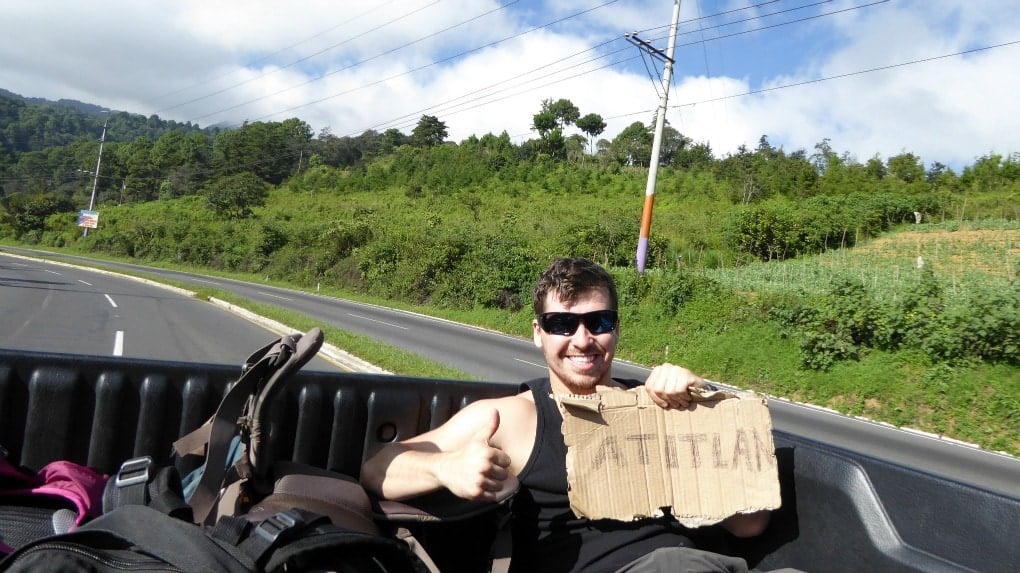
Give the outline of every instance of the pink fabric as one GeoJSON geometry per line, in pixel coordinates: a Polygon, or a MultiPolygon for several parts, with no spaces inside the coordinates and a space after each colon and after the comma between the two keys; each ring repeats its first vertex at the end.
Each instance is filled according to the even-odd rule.
{"type": "Polygon", "coordinates": [[[108,477],[90,468],[66,461],[51,462],[34,474],[22,472],[0,456],[0,503],[7,499],[38,495],[54,496],[65,499],[75,507],[77,515],[76,521],[78,525],[102,514],[102,497],[108,477]]]}

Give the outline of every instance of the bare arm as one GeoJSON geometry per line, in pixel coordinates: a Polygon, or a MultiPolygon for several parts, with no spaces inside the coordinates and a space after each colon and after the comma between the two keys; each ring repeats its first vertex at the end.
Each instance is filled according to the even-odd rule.
{"type": "Polygon", "coordinates": [[[388,445],[366,462],[361,471],[361,482],[370,491],[387,499],[401,500],[444,488],[463,498],[496,501],[512,476],[509,469],[510,459],[508,454],[493,444],[500,425],[499,400],[483,400],[467,406],[438,428],[405,441],[388,445]]]}

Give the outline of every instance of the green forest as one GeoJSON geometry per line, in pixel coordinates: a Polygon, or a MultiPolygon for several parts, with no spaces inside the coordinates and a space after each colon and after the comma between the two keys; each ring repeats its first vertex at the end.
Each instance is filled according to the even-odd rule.
{"type": "Polygon", "coordinates": [[[638,274],[634,261],[652,144],[652,118],[607,135],[602,118],[563,99],[543,101],[531,119],[535,138],[515,144],[505,132],[449,141],[442,118],[423,115],[410,135],[394,129],[344,137],[314,130],[298,118],[226,128],[204,128],[71,102],[40,102],[0,91],[0,241],[214,272],[399,306],[522,335],[530,333],[530,288],[539,271],[555,256],[584,255],[609,267],[621,290],[622,358],[645,364],[679,362],[714,380],[1020,454],[1020,153],[979,155],[959,172],[907,152],[891,157],[858,158],[822,140],[811,149],[786,150],[771,144],[767,136],[722,156],[667,125],[663,139],[646,271],[638,274]],[[78,212],[92,204],[99,213],[99,227],[85,234],[77,224],[78,212]]]}

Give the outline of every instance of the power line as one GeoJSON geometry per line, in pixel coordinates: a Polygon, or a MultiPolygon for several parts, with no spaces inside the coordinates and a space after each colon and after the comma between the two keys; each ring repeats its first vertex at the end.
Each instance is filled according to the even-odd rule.
{"type": "MultiPolygon", "coordinates": [[[[223,109],[200,116],[195,119],[201,119],[241,107],[282,94],[293,89],[314,83],[341,72],[349,70],[374,60],[414,45],[504,9],[520,1],[514,0],[496,8],[438,31],[419,38],[347,66],[334,70],[315,78],[288,87],[281,90],[240,103],[223,109]]],[[[324,98],[319,100],[300,105],[280,112],[269,114],[269,116],[287,112],[320,102],[331,98],[324,98]]],[[[261,119],[268,116],[262,116],[255,119],[261,119]]]]}
{"type": "MultiPolygon", "coordinates": [[[[379,129],[389,125],[394,127],[407,125],[406,120],[412,120],[411,124],[417,121],[418,114],[428,112],[440,112],[447,111],[514,88],[514,86],[483,96],[476,97],[451,107],[442,107],[457,101],[515,80],[521,79],[539,71],[573,59],[578,56],[597,50],[621,39],[618,37],[543,65],[528,71],[462,95],[377,124],[366,129],[379,129]]],[[[575,18],[588,12],[604,7],[613,2],[609,2],[592,8],[493,42],[484,46],[455,55],[448,59],[456,58],[471,52],[490,47],[499,43],[522,36],[539,29],[545,28],[569,19],[575,18]]],[[[565,72],[572,68],[577,67],[623,52],[630,47],[625,47],[554,72],[524,82],[529,83],[565,72]]],[[[333,97],[382,83],[401,76],[416,72],[436,64],[440,61],[395,75],[333,96],[333,97]]],[[[755,5],[726,11],[686,21],[685,23],[756,8],[780,1],[781,0],[771,0],[755,5]]],[[[625,58],[591,71],[615,66],[637,58],[625,58]]],[[[507,96],[514,97],[534,90],[530,89],[507,96]]],[[[508,98],[500,98],[487,103],[495,103],[508,98]]],[[[367,130],[350,132],[352,136],[367,130]]],[[[577,74],[565,79],[571,79],[585,74],[577,74]]],[[[293,109],[268,115],[277,115],[293,109]]],[[[475,105],[466,109],[474,109],[480,106],[475,105]]],[[[553,84],[545,84],[538,87],[546,87],[553,84]]],[[[785,10],[768,15],[790,11],[785,10]]],[[[802,6],[794,9],[801,9],[806,6],[802,6]]]]}
{"type": "MultiPolygon", "coordinates": [[[[383,3],[324,30],[255,60],[252,64],[258,64],[272,60],[274,57],[351,23],[367,15],[377,11],[397,1],[398,0],[389,0],[389,2],[383,3]]],[[[142,104],[156,101],[197,88],[223,78],[238,74],[241,70],[230,71],[176,90],[141,101],[142,104]]],[[[345,43],[341,42],[316,53],[285,65],[287,67],[308,59],[345,43]]],[[[163,111],[177,108],[192,102],[185,102],[173,106],[157,110],[153,113],[157,114],[163,111]]],[[[270,74],[266,73],[256,77],[260,78],[270,74]]],[[[231,86],[236,87],[244,83],[231,86]]]]}
{"type": "MultiPolygon", "coordinates": [[[[435,0],[429,4],[388,21],[382,24],[308,56],[304,57],[266,73],[261,74],[245,81],[178,105],[173,107],[179,107],[218,95],[291,67],[347,43],[392,24],[407,18],[437,4],[439,0],[435,0]]],[[[258,101],[290,90],[322,79],[338,71],[334,71],[279,91],[259,98],[200,116],[194,119],[201,119],[258,101]]],[[[342,69],[354,67],[364,62],[360,62],[342,69]]]]}
{"type": "Polygon", "coordinates": [[[741,97],[755,95],[795,87],[803,86],[833,80],[856,76],[874,72],[882,71],[954,57],[1020,44],[1019,40],[988,46],[970,49],[952,53],[935,56],[893,64],[830,76],[764,88],[703,100],[675,105],[674,108],[687,107],[741,97]]]}
{"type": "MultiPolygon", "coordinates": [[[[447,116],[474,109],[511,98],[562,82],[589,74],[601,70],[614,67],[626,62],[635,60],[638,56],[621,59],[608,64],[534,87],[523,90],[517,91],[505,97],[491,99],[497,94],[509,91],[526,84],[549,78],[600,59],[623,52],[630,48],[629,44],[628,46],[550,73],[528,80],[523,84],[502,89],[484,96],[480,96],[448,108],[440,107],[445,104],[462,98],[457,98],[420,110],[422,112],[430,111],[434,113],[438,110],[445,112],[447,116]],[[449,111],[483,99],[490,98],[490,100],[454,111],[449,111]]],[[[880,1],[825,13],[796,19],[753,29],[740,31],[699,41],[691,42],[680,45],[685,47],[699,44],[705,41],[716,41],[756,31],[794,24],[820,17],[833,15],[852,10],[869,7],[889,1],[881,0],[880,1]]],[[[511,79],[518,79],[534,72],[571,59],[579,55],[595,50],[620,39],[618,37],[594,47],[581,51],[546,65],[517,76],[511,79]]],[[[828,3],[830,0],[769,13],[762,16],[771,16],[828,3]]],[[[416,119],[408,122],[392,120],[378,124],[371,129],[396,122],[395,126],[413,125],[416,119]]],[[[757,18],[750,18],[741,21],[731,22],[705,28],[710,29],[745,22],[757,18]]],[[[731,10],[720,14],[727,14],[742,10],[759,7],[774,2],[765,3],[736,10],[731,10]]],[[[471,95],[502,83],[508,83],[509,79],[467,94],[471,95]]],[[[699,19],[713,18],[719,14],[713,14],[699,19]]],[[[351,131],[351,136],[365,131],[351,131]]],[[[393,78],[387,78],[374,83],[381,83],[393,78]]],[[[408,118],[409,114],[398,119],[408,118]]],[[[684,23],[692,22],[696,20],[689,20],[684,23]]]]}
{"type": "Polygon", "coordinates": [[[464,56],[499,44],[582,15],[615,3],[620,0],[611,0],[594,7],[548,23],[530,29],[456,54],[407,71],[392,75],[382,79],[337,93],[293,107],[261,116],[256,119],[262,119],[289,112],[318,103],[383,83],[424,70],[433,66],[460,58],[464,56]]]}

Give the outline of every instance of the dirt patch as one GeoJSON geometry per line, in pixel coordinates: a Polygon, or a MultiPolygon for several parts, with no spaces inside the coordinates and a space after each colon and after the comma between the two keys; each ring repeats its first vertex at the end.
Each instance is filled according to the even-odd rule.
{"type": "Polygon", "coordinates": [[[930,266],[936,269],[956,273],[976,271],[1009,278],[1015,277],[1020,259],[1020,229],[983,229],[979,230],[956,230],[907,231],[882,236],[856,248],[860,252],[886,258],[912,261],[913,267],[930,266]]]}
{"type": "Polygon", "coordinates": [[[869,412],[878,413],[882,412],[884,407],[883,403],[879,399],[875,398],[867,398],[864,403],[864,408],[865,412],[869,412]]]}

